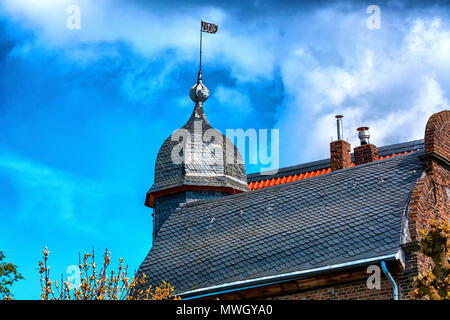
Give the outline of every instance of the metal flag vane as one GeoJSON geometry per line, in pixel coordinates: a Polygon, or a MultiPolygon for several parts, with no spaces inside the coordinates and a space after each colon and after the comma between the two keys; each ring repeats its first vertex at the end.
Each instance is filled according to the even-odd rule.
{"type": "Polygon", "coordinates": [[[201,20],[200,39],[200,62],[199,67],[198,82],[201,81],[201,72],[202,54],[202,33],[204,32],[213,34],[217,32],[218,28],[218,25],[202,21],[201,20]]]}

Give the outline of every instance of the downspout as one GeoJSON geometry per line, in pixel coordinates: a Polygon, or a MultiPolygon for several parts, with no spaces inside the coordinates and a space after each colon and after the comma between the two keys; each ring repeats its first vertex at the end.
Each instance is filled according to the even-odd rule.
{"type": "Polygon", "coordinates": [[[383,261],[385,260],[381,261],[381,266],[384,273],[388,279],[391,284],[393,291],[393,300],[398,300],[399,298],[398,291],[398,287],[395,281],[387,268],[385,261],[383,261]]]}

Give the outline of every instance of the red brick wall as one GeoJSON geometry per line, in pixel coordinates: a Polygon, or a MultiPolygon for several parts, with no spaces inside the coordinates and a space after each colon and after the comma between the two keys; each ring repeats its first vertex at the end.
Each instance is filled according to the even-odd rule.
{"type": "Polygon", "coordinates": [[[450,110],[444,110],[431,116],[427,123],[425,133],[426,140],[425,143],[425,152],[434,152],[443,157],[450,160],[450,110]]]}
{"type": "Polygon", "coordinates": [[[304,291],[292,294],[279,296],[271,298],[277,300],[381,300],[388,300],[393,298],[393,292],[389,282],[383,275],[381,281],[381,289],[368,289],[366,283],[367,279],[365,279],[328,287],[304,291]]]}
{"type": "Polygon", "coordinates": [[[432,268],[432,260],[420,253],[417,242],[420,238],[419,230],[427,230],[429,223],[432,219],[448,220],[450,217],[450,199],[448,199],[446,188],[450,191],[450,172],[431,159],[432,164],[426,165],[431,167],[431,171],[423,175],[416,184],[411,196],[408,214],[408,245],[405,251],[409,250],[410,260],[407,264],[409,271],[405,273],[403,280],[405,284],[403,290],[405,297],[412,298],[411,289],[412,291],[412,278],[423,272],[432,268]]]}
{"type": "Polygon", "coordinates": [[[433,161],[430,165],[431,171],[423,175],[416,184],[411,196],[408,213],[409,223],[408,233],[409,241],[415,241],[419,239],[419,231],[422,229],[426,230],[430,221],[434,219],[448,220],[450,216],[450,202],[448,198],[447,191],[450,187],[450,174],[448,170],[441,166],[437,162],[433,161]]]}
{"type": "Polygon", "coordinates": [[[432,260],[420,253],[417,242],[420,238],[420,230],[427,230],[429,223],[432,219],[448,220],[450,217],[450,201],[448,193],[450,193],[450,174],[449,169],[445,162],[450,160],[450,111],[446,110],[435,114],[429,118],[425,131],[425,154],[422,158],[425,171],[414,187],[408,208],[408,233],[407,244],[403,247],[407,258],[406,269],[398,278],[400,282],[400,291],[404,299],[410,299],[414,297],[411,292],[413,289],[412,284],[413,278],[424,271],[432,269],[432,260]],[[436,154],[444,160],[434,158],[432,154],[436,154]]]}
{"type": "MultiPolygon", "coordinates": [[[[423,175],[416,184],[411,196],[408,214],[409,221],[408,236],[408,240],[413,243],[417,241],[420,237],[419,230],[427,230],[429,223],[432,219],[449,220],[450,216],[450,201],[449,197],[450,189],[450,173],[448,165],[450,162],[450,110],[445,110],[431,116],[427,123],[425,131],[425,156],[423,160],[425,171],[423,175]],[[438,155],[438,158],[433,157],[434,154],[438,155]]],[[[416,256],[417,269],[419,273],[430,268],[432,263],[429,259],[418,253],[416,256]]]]}

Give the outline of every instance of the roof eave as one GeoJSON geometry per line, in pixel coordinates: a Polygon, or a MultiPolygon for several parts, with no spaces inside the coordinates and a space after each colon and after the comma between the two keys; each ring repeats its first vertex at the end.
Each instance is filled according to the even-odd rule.
{"type": "Polygon", "coordinates": [[[257,287],[269,285],[314,276],[350,269],[355,267],[359,267],[373,263],[384,261],[399,261],[403,268],[403,258],[404,256],[401,247],[396,253],[392,254],[358,260],[334,265],[305,270],[297,271],[289,273],[264,277],[248,280],[237,281],[220,285],[191,290],[179,294],[177,295],[184,299],[192,299],[236,291],[257,287]]]}

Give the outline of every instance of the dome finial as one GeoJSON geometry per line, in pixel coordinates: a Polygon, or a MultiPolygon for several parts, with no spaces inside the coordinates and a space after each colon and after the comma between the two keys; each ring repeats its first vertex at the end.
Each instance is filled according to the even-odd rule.
{"type": "Polygon", "coordinates": [[[199,70],[197,82],[190,90],[189,94],[191,99],[197,104],[202,103],[207,100],[207,99],[209,95],[209,91],[207,87],[202,83],[202,75],[201,70],[199,70]]]}

